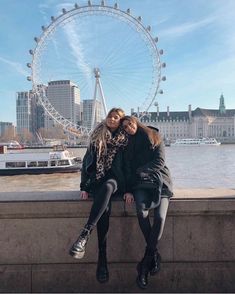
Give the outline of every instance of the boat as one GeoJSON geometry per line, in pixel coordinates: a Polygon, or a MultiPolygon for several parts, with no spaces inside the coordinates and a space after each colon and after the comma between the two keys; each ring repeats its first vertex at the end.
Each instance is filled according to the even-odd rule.
{"type": "Polygon", "coordinates": [[[0,147],[2,146],[6,146],[8,150],[19,150],[24,148],[25,147],[18,142],[14,140],[12,140],[8,142],[0,142],[0,147]]]}
{"type": "Polygon", "coordinates": [[[82,165],[82,161],[80,157],[76,157],[71,154],[65,147],[61,146],[54,146],[52,151],[44,152],[25,152],[24,150],[20,151],[8,151],[6,146],[0,146],[0,175],[9,175],[32,174],[41,174],[62,173],[77,172],[81,170],[82,165]]]}
{"type": "Polygon", "coordinates": [[[221,142],[218,141],[214,138],[185,138],[183,139],[178,139],[173,143],[170,145],[175,146],[203,146],[208,145],[213,146],[217,146],[221,145],[221,142]]]}

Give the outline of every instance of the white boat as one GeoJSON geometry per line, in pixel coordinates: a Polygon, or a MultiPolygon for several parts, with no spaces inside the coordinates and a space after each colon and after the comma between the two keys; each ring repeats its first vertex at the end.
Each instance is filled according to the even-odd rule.
{"type": "Polygon", "coordinates": [[[12,150],[10,149],[14,150],[17,150],[25,148],[18,142],[14,140],[12,140],[8,142],[0,142],[0,146],[5,146],[8,148],[6,149],[12,150]]]}
{"type": "Polygon", "coordinates": [[[82,165],[82,161],[80,157],[75,157],[67,150],[62,146],[54,146],[53,151],[49,152],[34,152],[16,151],[12,151],[8,152],[6,146],[0,146],[0,175],[15,175],[24,174],[61,173],[76,172],[80,170],[82,165]]]}
{"type": "Polygon", "coordinates": [[[178,139],[173,143],[170,145],[175,146],[203,146],[208,145],[217,146],[221,144],[221,142],[219,142],[214,138],[187,138],[183,139],[178,139]]]}

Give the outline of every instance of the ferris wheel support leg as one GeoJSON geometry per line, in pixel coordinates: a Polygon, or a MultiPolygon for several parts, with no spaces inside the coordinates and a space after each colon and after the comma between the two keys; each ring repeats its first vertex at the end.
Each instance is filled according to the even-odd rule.
{"type": "Polygon", "coordinates": [[[100,80],[98,80],[98,84],[100,93],[101,99],[102,104],[105,116],[106,117],[108,112],[107,109],[107,108],[104,95],[101,83],[100,84],[100,80]]]}
{"type": "Polygon", "coordinates": [[[96,109],[97,105],[96,100],[97,102],[97,83],[96,81],[94,95],[93,97],[92,110],[91,126],[91,130],[93,130],[95,126],[96,109]]]}

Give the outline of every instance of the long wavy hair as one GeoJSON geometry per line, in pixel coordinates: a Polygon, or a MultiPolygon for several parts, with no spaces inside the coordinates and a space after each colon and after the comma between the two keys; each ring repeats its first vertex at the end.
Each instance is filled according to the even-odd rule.
{"type": "Polygon", "coordinates": [[[120,116],[120,118],[123,118],[125,116],[125,112],[120,108],[112,108],[108,113],[105,119],[100,123],[99,123],[93,131],[90,137],[90,146],[95,146],[98,152],[99,156],[101,152],[104,148],[105,154],[107,151],[107,139],[112,137],[111,131],[109,129],[106,122],[107,117],[113,112],[114,112],[120,116]]]}
{"type": "Polygon", "coordinates": [[[137,124],[137,128],[140,129],[142,129],[147,135],[152,145],[152,147],[153,149],[160,145],[160,144],[162,140],[159,132],[156,131],[156,129],[152,129],[152,128],[146,126],[139,121],[136,117],[132,116],[124,116],[121,120],[121,125],[126,120],[132,123],[133,123],[137,124]]]}

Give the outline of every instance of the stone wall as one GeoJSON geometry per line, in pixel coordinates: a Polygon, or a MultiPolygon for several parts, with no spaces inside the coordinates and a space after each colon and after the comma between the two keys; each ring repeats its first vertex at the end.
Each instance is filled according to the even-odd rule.
{"type": "MultiPolygon", "coordinates": [[[[136,263],[141,259],[144,248],[144,241],[138,226],[134,207],[126,207],[121,200],[113,202],[112,212],[108,242],[108,253],[110,280],[107,284],[98,284],[95,277],[97,254],[97,247],[96,232],[93,233],[89,241],[84,259],[80,260],[75,260],[68,255],[68,250],[85,222],[91,206],[91,201],[80,201],[77,192],[36,192],[34,193],[0,193],[0,292],[55,292],[142,292],[137,287],[135,282],[136,274],[136,263]]],[[[182,199],[176,197],[171,201],[166,222],[164,233],[159,245],[159,249],[162,256],[162,270],[155,276],[150,278],[148,292],[235,292],[235,197],[182,199]]]]}

